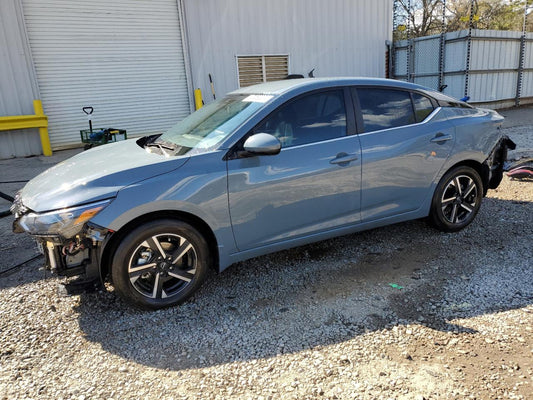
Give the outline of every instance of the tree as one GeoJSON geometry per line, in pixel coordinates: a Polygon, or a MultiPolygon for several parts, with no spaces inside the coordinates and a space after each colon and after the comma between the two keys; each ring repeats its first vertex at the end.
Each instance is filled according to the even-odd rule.
{"type": "Polygon", "coordinates": [[[416,37],[425,36],[439,32],[442,24],[441,20],[443,0],[395,0],[395,24],[401,29],[396,29],[397,33],[397,39],[402,39],[406,37],[408,33],[406,28],[409,26],[409,33],[411,37],[416,37]]]}
{"type": "MultiPolygon", "coordinates": [[[[525,3],[523,0],[515,1],[487,0],[474,0],[473,5],[474,13],[473,28],[478,29],[510,30],[517,31],[522,31],[524,14],[525,3]]],[[[447,31],[453,31],[463,29],[468,29],[470,17],[470,0],[456,0],[447,2],[447,31]]],[[[531,31],[533,23],[530,19],[528,26],[531,31]]],[[[533,4],[531,0],[528,3],[533,4]]]]}
{"type": "MultiPolygon", "coordinates": [[[[533,0],[446,0],[445,19],[445,31],[454,31],[469,28],[471,9],[473,5],[473,29],[488,29],[522,31],[524,20],[524,12],[527,4],[529,14],[526,25],[526,31],[533,31],[533,0]]],[[[440,0],[395,0],[395,10],[394,21],[395,25],[394,38],[396,40],[412,37],[418,37],[441,33],[442,29],[443,7],[444,2],[440,0]]]]}

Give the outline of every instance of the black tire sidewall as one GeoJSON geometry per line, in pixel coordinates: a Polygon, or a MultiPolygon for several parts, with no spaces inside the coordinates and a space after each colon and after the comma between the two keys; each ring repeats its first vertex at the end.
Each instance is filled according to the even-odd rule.
{"type": "Polygon", "coordinates": [[[475,218],[480,208],[483,195],[483,186],[481,178],[478,172],[473,168],[466,166],[459,166],[447,172],[439,182],[434,193],[429,217],[433,225],[438,229],[445,232],[455,232],[463,229],[471,223],[475,218]],[[476,185],[477,192],[476,207],[466,220],[458,224],[449,223],[445,218],[442,211],[441,200],[444,190],[448,184],[454,177],[460,175],[466,175],[473,179],[476,185]]]}
{"type": "Polygon", "coordinates": [[[158,309],[180,304],[190,297],[202,284],[206,277],[211,261],[208,245],[200,232],[190,225],[182,221],[169,219],[161,219],[142,224],[127,234],[121,241],[112,257],[111,274],[112,280],[115,290],[119,296],[129,303],[144,309],[158,309]],[[132,285],[129,279],[128,264],[134,250],[148,237],[166,233],[177,234],[187,239],[195,248],[197,259],[196,273],[193,279],[183,289],[173,296],[163,299],[151,299],[140,294],[132,285]]]}

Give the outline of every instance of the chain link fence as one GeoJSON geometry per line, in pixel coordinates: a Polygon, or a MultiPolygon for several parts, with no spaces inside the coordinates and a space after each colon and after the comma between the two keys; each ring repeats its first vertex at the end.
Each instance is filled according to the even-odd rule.
{"type": "Polygon", "coordinates": [[[391,77],[412,82],[441,91],[456,98],[469,98],[470,102],[487,104],[494,108],[499,108],[533,102],[533,33],[528,32],[528,15],[533,9],[533,5],[523,1],[523,16],[522,31],[516,31],[485,29],[475,29],[480,18],[476,13],[476,4],[474,0],[463,1],[470,9],[462,9],[463,15],[454,15],[456,21],[467,27],[450,33],[447,28],[458,25],[450,23],[451,13],[446,0],[433,0],[432,19],[426,19],[427,27],[416,27],[417,22],[425,17],[416,0],[394,0],[394,36],[396,40],[392,43],[390,65],[391,77]],[[421,35],[425,32],[434,33],[429,35],[421,35]]]}

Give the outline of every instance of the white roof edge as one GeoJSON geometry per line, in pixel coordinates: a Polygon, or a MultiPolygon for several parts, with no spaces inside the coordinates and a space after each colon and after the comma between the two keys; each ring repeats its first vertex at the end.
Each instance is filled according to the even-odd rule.
{"type": "Polygon", "coordinates": [[[327,78],[309,78],[289,79],[264,83],[259,84],[238,89],[228,94],[258,94],[279,95],[299,87],[311,86],[315,86],[319,87],[323,85],[325,86],[338,84],[341,85],[384,85],[408,88],[414,89],[415,88],[421,89],[421,86],[402,81],[380,78],[356,77],[331,77],[327,78]]]}

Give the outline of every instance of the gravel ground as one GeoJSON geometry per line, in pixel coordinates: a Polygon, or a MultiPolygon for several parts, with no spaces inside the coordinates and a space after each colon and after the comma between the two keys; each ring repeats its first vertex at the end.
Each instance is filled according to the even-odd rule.
{"type": "MultiPolygon", "coordinates": [[[[511,181],[506,177],[498,189],[489,192],[474,224],[457,234],[446,234],[433,230],[423,221],[409,222],[326,241],[238,263],[220,275],[212,274],[197,295],[180,307],[149,313],[132,309],[108,291],[70,296],[58,295],[58,279],[39,270],[40,259],[0,277],[0,398],[101,399],[159,398],[164,399],[464,399],[528,399],[533,391],[533,268],[533,182],[511,181]]],[[[9,233],[11,218],[0,219],[1,270],[35,254],[30,237],[9,233]]],[[[506,132],[523,148],[532,138],[532,127],[506,127],[506,132]]]]}

